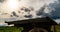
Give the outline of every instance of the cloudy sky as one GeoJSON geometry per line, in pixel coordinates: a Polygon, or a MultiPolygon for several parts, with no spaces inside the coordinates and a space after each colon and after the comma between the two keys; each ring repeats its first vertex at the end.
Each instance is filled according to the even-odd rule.
{"type": "Polygon", "coordinates": [[[36,18],[39,17],[42,18],[42,17],[45,17],[48,16],[51,17],[52,19],[54,19],[56,22],[59,23],[59,21],[60,19],[59,18],[60,18],[60,11],[59,11],[60,10],[60,5],[59,4],[60,4],[60,0],[0,0],[0,23],[2,26],[3,24],[5,25],[4,23],[4,21],[8,21],[8,20],[11,21],[11,20],[23,20],[24,19],[36,18]],[[56,18],[57,20],[55,20],[56,18]],[[59,19],[59,20],[58,19],[59,19]],[[1,23],[2,23],[2,24],[1,23]]]}

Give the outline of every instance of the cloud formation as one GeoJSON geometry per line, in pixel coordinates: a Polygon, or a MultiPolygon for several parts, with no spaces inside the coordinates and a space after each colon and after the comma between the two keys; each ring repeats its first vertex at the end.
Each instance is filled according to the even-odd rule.
{"type": "Polygon", "coordinates": [[[7,0],[3,1],[1,0],[0,3],[0,19],[6,19],[6,20],[10,19],[14,20],[14,19],[11,18],[17,18],[15,20],[18,20],[28,18],[34,18],[41,17],[44,16],[42,17],[50,15],[52,11],[55,11],[55,8],[50,6],[54,4],[56,5],[58,2],[58,0],[7,0]],[[13,7],[13,5],[14,5],[14,6],[13,7]],[[16,6],[15,7],[15,5],[16,5],[16,6]]]}

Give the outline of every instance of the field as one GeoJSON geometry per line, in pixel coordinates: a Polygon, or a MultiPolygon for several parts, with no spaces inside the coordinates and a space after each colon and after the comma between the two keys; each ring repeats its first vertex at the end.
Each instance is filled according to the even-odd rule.
{"type": "MultiPolygon", "coordinates": [[[[21,27],[17,28],[19,27],[0,27],[0,32],[20,32],[24,29],[21,27]]],[[[60,26],[56,26],[56,32],[60,32],[60,26]]],[[[54,28],[53,25],[51,30],[54,31],[54,28]]]]}

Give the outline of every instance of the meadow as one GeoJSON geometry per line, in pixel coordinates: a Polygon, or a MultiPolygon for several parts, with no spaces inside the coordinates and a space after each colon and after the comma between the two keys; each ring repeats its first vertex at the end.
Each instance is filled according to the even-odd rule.
{"type": "MultiPolygon", "coordinates": [[[[5,27],[1,26],[3,27],[0,27],[0,32],[20,32],[25,29],[22,28],[24,27],[7,27],[9,26],[5,27]]],[[[56,26],[56,32],[60,32],[60,26],[56,26]]],[[[55,32],[54,31],[54,27],[52,25],[51,31],[55,32]]]]}

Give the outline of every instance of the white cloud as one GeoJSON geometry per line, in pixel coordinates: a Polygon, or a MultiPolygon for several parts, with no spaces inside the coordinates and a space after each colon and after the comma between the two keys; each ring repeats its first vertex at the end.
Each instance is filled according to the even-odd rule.
{"type": "Polygon", "coordinates": [[[60,23],[60,19],[55,19],[54,21],[58,23],[59,24],[60,23]]]}
{"type": "MultiPolygon", "coordinates": [[[[18,0],[11,0],[9,1],[9,0],[6,0],[6,1],[0,4],[0,19],[5,18],[6,19],[6,18],[16,18],[18,20],[18,19],[23,19],[24,18],[25,19],[25,17],[24,17],[25,15],[30,15],[31,14],[32,15],[32,18],[38,17],[36,14],[39,12],[40,13],[40,12],[43,12],[41,8],[43,7],[43,8],[46,8],[44,9],[44,13],[43,14],[44,16],[46,15],[44,15],[46,13],[50,14],[52,12],[52,10],[54,10],[54,8],[52,8],[51,6],[49,6],[49,4],[54,4],[55,2],[58,2],[58,0],[21,0],[21,1],[18,1],[18,0]],[[21,10],[21,8],[25,7],[25,8],[29,8],[31,11],[30,12],[26,12],[24,10],[21,10]],[[13,10],[19,17],[15,17],[15,16],[11,17],[13,10]],[[12,5],[16,5],[18,3],[18,5],[15,7],[13,6],[13,8],[12,8],[12,5]],[[11,5],[11,2],[10,1],[12,1],[12,5],[11,5]],[[30,9],[33,8],[33,10],[30,9]],[[20,11],[20,13],[17,12],[20,11]],[[18,1],[17,3],[16,1],[18,1]],[[9,5],[10,2],[10,5],[9,5]],[[10,6],[11,5],[11,7],[10,6]],[[13,4],[14,3],[14,4],[13,4]],[[15,4],[16,3],[16,4],[15,4]],[[41,10],[40,9],[41,9],[41,10]]],[[[42,16],[40,15],[39,17],[42,16]]],[[[8,19],[7,19],[8,20],[8,19]]],[[[13,20],[13,19],[12,19],[13,20]]]]}

